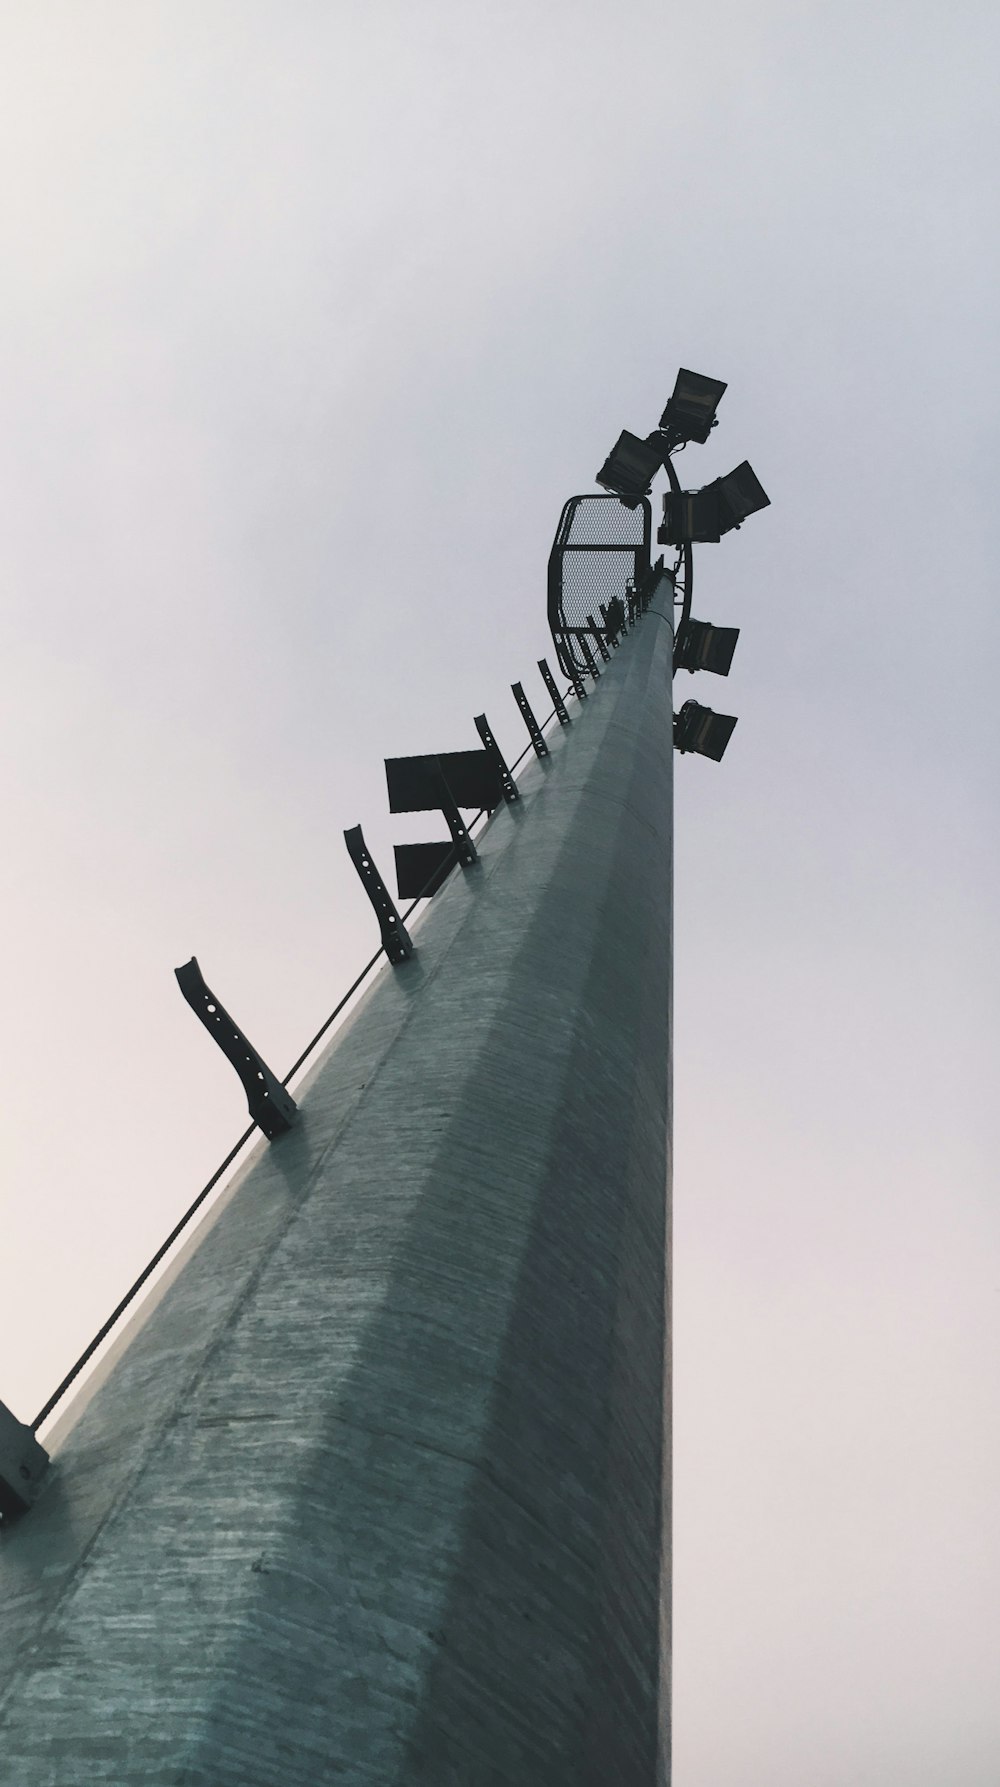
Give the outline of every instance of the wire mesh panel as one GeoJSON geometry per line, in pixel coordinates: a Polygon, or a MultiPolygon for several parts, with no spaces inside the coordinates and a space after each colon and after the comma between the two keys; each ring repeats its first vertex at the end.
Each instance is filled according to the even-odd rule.
{"type": "Polygon", "coordinates": [[[564,506],[550,555],[548,570],[548,608],[550,629],[561,668],[569,676],[587,670],[587,661],[580,644],[581,637],[605,629],[605,611],[619,601],[627,609],[627,590],[650,566],[651,508],[646,499],[629,509],[617,497],[584,495],[571,497],[564,506]]]}

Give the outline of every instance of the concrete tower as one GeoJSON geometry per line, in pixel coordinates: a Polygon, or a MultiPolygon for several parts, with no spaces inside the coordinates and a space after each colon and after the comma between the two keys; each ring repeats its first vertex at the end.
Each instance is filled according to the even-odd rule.
{"type": "Polygon", "coordinates": [[[488,1787],[661,1787],[669,1780],[669,1170],[671,958],[672,631],[669,589],[623,638],[589,696],[519,780],[520,801],[497,808],[479,838],[479,863],[454,870],[423,914],[411,959],[382,970],[298,1094],[298,1122],[255,1153],[47,1442],[54,1460],[34,1507],[0,1533],[0,1780],[12,1787],[488,1787]]]}

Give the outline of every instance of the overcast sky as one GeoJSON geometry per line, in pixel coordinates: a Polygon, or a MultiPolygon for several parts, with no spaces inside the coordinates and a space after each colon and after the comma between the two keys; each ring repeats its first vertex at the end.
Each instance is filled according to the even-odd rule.
{"type": "Polygon", "coordinates": [[[675,1787],[995,1787],[1000,1778],[997,1037],[997,74],[1000,16],[988,0],[595,6],[592,1],[4,0],[0,7],[0,552],[5,932],[0,1397],[28,1420],[246,1123],[239,1083],[179,997],[171,969],[191,956],[280,1075],[376,946],[375,926],[340,837],[358,820],[385,871],[406,826],[386,814],[384,756],[476,744],[471,717],[483,708],[512,756],[524,740],[508,684],[521,677],[540,709],[546,554],[564,497],[585,489],[620,429],[653,427],[680,363],[731,382],[711,444],[679,461],[696,485],[750,457],[774,505],[698,560],[698,615],[744,628],[730,682],[683,677],[684,690],[740,717],[725,764],[677,763],[675,1787]]]}

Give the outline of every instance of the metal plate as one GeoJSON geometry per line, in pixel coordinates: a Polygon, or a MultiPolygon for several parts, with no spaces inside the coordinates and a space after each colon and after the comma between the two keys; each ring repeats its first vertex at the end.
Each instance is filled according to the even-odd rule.
{"type": "Polygon", "coordinates": [[[395,813],[430,810],[442,807],[440,777],[443,772],[453,799],[459,808],[492,811],[502,798],[499,772],[486,751],[478,749],[385,760],[390,812],[395,813]]]}
{"type": "Polygon", "coordinates": [[[429,897],[438,890],[457,860],[455,847],[450,840],[440,842],[394,846],[398,896],[401,900],[429,897]]]}

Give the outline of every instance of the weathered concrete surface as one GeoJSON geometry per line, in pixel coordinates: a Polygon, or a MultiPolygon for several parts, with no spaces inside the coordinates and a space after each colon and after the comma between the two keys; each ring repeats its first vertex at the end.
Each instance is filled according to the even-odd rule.
{"type": "Polygon", "coordinates": [[[317,1787],[318,1783],[484,1787],[649,1787],[667,1781],[669,1249],[667,1185],[670,1045],[671,746],[668,626],[649,615],[616,655],[576,723],[524,777],[521,809],[499,811],[482,836],[480,867],[453,875],[417,929],[414,960],[381,975],[300,1094],[301,1124],[258,1154],[131,1330],[73,1420],[48,1439],[56,1464],[36,1508],[0,1540],[0,1779],[6,1787],[317,1787]]]}

